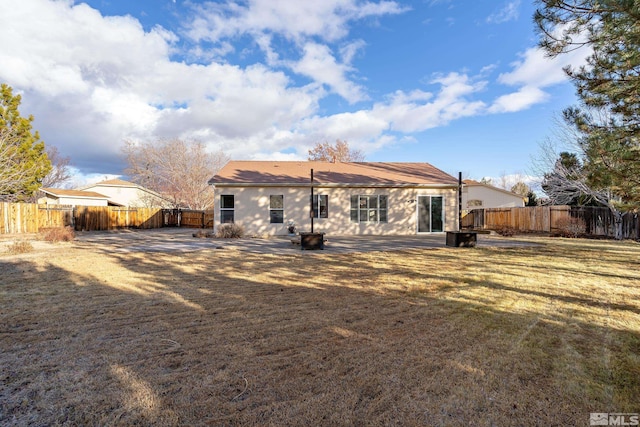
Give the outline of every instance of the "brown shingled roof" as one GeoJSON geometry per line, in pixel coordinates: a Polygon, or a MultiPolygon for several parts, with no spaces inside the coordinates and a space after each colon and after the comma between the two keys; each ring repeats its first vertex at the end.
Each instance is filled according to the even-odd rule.
{"type": "Polygon", "coordinates": [[[310,170],[314,169],[314,180],[315,184],[340,185],[386,185],[390,186],[399,185],[457,185],[457,179],[427,163],[359,162],[341,163],[306,161],[230,161],[208,182],[213,185],[307,185],[310,180],[310,170]]]}
{"type": "Polygon", "coordinates": [[[97,198],[108,199],[108,197],[99,193],[90,191],[74,190],[61,189],[53,188],[41,188],[40,191],[59,197],[76,197],[97,198]]]}
{"type": "Polygon", "coordinates": [[[463,182],[464,184],[471,185],[484,185],[483,183],[470,179],[464,179],[463,182]]]}

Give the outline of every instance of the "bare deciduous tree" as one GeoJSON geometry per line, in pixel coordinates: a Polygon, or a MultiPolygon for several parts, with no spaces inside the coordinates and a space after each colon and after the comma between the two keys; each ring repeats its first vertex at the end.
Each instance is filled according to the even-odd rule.
{"type": "Polygon", "coordinates": [[[221,151],[213,153],[207,151],[205,144],[197,141],[186,141],[178,139],[164,139],[152,142],[137,143],[132,141],[126,141],[123,149],[128,165],[125,172],[133,182],[157,192],[171,199],[176,207],[181,207],[198,210],[205,210],[213,207],[214,199],[213,190],[207,181],[230,159],[221,151]]]}
{"type": "Polygon", "coordinates": [[[45,176],[42,182],[42,187],[60,187],[69,182],[72,177],[71,172],[69,168],[70,164],[70,157],[62,157],[56,146],[50,146],[46,148],[47,156],[51,162],[52,168],[50,172],[45,176]]]}
{"type": "Polygon", "coordinates": [[[359,150],[351,149],[349,147],[348,142],[344,141],[338,139],[334,145],[329,144],[328,142],[316,143],[312,150],[308,150],[308,160],[313,161],[326,161],[330,162],[334,161],[345,162],[363,162],[365,159],[364,153],[359,150]]]}
{"type": "Polygon", "coordinates": [[[548,139],[540,146],[540,154],[533,164],[539,175],[544,177],[540,185],[549,198],[552,205],[568,205],[575,204],[577,200],[581,204],[594,203],[609,208],[613,215],[615,223],[615,239],[622,239],[622,220],[623,214],[619,207],[621,202],[611,187],[594,187],[591,183],[588,169],[585,168],[581,160],[584,154],[574,131],[568,126],[561,126],[557,131],[561,145],[548,139]],[[572,151],[562,151],[567,148],[572,151]]]}

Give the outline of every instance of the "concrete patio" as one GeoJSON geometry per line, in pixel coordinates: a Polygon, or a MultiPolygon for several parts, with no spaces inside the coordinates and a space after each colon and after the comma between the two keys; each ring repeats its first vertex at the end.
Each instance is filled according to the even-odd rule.
{"type": "MultiPolygon", "coordinates": [[[[325,250],[302,251],[300,245],[293,244],[289,236],[262,238],[221,239],[215,238],[196,238],[192,235],[199,229],[179,228],[163,228],[151,230],[123,230],[104,232],[77,232],[76,240],[84,244],[96,244],[103,245],[116,252],[183,252],[203,250],[207,249],[244,251],[258,253],[296,253],[321,254],[403,250],[421,248],[445,248],[445,234],[437,234],[410,236],[326,236],[325,250]]],[[[478,236],[478,247],[514,247],[531,246],[537,244],[512,238],[482,234],[478,236]]],[[[460,250],[470,250],[461,247],[460,250]]]]}

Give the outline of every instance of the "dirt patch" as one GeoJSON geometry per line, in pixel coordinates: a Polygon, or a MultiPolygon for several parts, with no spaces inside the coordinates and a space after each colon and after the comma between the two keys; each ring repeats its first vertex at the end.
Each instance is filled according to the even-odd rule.
{"type": "Polygon", "coordinates": [[[270,425],[578,425],[587,423],[589,412],[637,412],[640,379],[640,244],[549,240],[534,248],[421,249],[308,257],[305,253],[265,254],[207,249],[191,252],[113,252],[112,246],[80,241],[55,245],[38,254],[0,257],[0,366],[0,425],[51,424],[270,425]]]}

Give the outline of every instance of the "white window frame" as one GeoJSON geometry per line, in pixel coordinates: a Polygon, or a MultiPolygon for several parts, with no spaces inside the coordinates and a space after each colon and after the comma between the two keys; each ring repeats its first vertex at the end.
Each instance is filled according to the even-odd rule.
{"type": "Polygon", "coordinates": [[[270,224],[284,224],[284,203],[285,203],[283,194],[272,194],[274,195],[269,195],[269,216],[270,224]],[[275,209],[272,205],[272,197],[280,197],[282,201],[281,206],[282,207],[276,208],[275,209]],[[279,212],[277,211],[281,212],[281,216],[280,217],[281,221],[277,222],[273,221],[273,217],[272,212],[279,212]]]}
{"type": "Polygon", "coordinates": [[[312,207],[313,205],[314,218],[317,219],[324,219],[328,218],[329,198],[327,194],[314,194],[313,196],[313,200],[312,207]],[[323,217],[322,213],[319,208],[319,202],[320,198],[325,198],[326,200],[326,207],[325,214],[323,217]]]}
{"type": "Polygon", "coordinates": [[[231,194],[221,194],[220,197],[220,223],[222,224],[227,222],[223,222],[223,212],[231,212],[232,214],[232,219],[231,223],[235,223],[235,195],[231,194]],[[233,202],[233,206],[230,208],[223,207],[224,205],[222,201],[224,197],[231,197],[233,202]]]}
{"type": "Polygon", "coordinates": [[[389,200],[389,196],[385,194],[375,195],[359,194],[351,195],[350,204],[350,218],[351,222],[364,223],[373,223],[375,224],[388,222],[389,200]],[[370,199],[375,198],[376,202],[376,206],[371,208],[370,199]],[[372,212],[374,212],[376,219],[374,220],[369,220],[372,212]],[[366,199],[366,207],[362,208],[363,199],[366,199]],[[381,200],[384,200],[385,208],[381,207],[381,200]],[[357,198],[356,208],[354,208],[354,198],[357,198]],[[366,211],[365,218],[362,218],[362,211],[366,211]],[[384,216],[384,220],[380,219],[384,216]]]}

